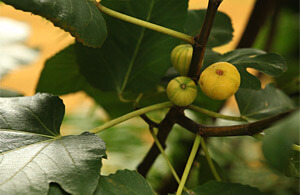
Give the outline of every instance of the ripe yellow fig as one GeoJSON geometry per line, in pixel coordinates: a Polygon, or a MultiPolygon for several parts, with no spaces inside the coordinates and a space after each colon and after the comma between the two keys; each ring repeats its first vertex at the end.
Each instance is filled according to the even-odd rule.
{"type": "Polygon", "coordinates": [[[174,78],[170,81],[167,87],[167,95],[169,99],[174,105],[181,106],[187,106],[191,104],[195,99],[197,95],[197,87],[194,81],[187,77],[182,76],[174,78]]]}
{"type": "Polygon", "coordinates": [[[235,94],[238,89],[240,85],[240,75],[238,71],[235,66],[229,63],[225,62],[218,62],[213,64],[208,67],[201,73],[200,78],[198,82],[199,85],[204,94],[213,99],[219,100],[223,100],[228,98],[234,94],[235,94]]]}
{"type": "Polygon", "coordinates": [[[171,62],[174,68],[178,71],[180,75],[185,76],[188,74],[188,71],[191,63],[193,51],[193,49],[192,45],[188,44],[182,44],[177,46],[172,50],[171,55],[171,62]]]}

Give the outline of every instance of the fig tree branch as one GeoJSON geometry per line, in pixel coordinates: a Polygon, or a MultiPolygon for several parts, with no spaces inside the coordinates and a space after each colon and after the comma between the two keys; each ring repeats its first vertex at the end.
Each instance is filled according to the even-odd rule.
{"type": "MultiPolygon", "coordinates": [[[[200,34],[195,36],[192,40],[194,41],[189,41],[189,37],[186,41],[190,42],[193,46],[193,55],[191,64],[188,75],[191,78],[195,81],[198,80],[199,74],[200,76],[200,71],[204,56],[205,48],[207,44],[209,34],[210,34],[214,18],[217,10],[222,0],[210,0],[204,23],[202,26],[200,34]]],[[[165,142],[169,133],[170,133],[175,123],[176,123],[177,115],[183,115],[184,107],[175,107],[177,106],[171,108],[162,121],[159,125],[157,137],[163,148],[165,148],[165,142]]],[[[159,154],[159,150],[154,143],[143,160],[140,164],[137,169],[139,173],[145,177],[155,160],[159,154]]],[[[99,3],[98,7],[100,10],[99,3]]]]}
{"type": "Polygon", "coordinates": [[[266,20],[276,3],[272,0],[256,0],[256,2],[253,9],[247,25],[243,34],[237,46],[237,48],[244,48],[251,47],[253,44],[261,28],[264,24],[266,20]]]}
{"type": "MultiPolygon", "coordinates": [[[[176,120],[178,114],[183,114],[183,112],[184,108],[173,106],[175,107],[171,107],[169,111],[164,118],[160,123],[158,127],[158,130],[157,137],[162,146],[163,150],[166,147],[165,142],[169,134],[176,122],[175,120],[176,120]]],[[[137,169],[140,174],[145,177],[147,174],[152,165],[160,153],[159,149],[155,143],[153,143],[150,149],[146,155],[143,160],[139,165],[137,169]]]]}
{"type": "Polygon", "coordinates": [[[287,116],[291,113],[293,112],[293,110],[287,112],[281,113],[277,115],[264,119],[251,123],[239,125],[229,126],[212,126],[202,125],[197,123],[184,115],[177,115],[178,118],[176,120],[177,124],[178,124],[184,128],[194,133],[198,133],[200,135],[204,137],[215,137],[236,136],[243,136],[247,135],[251,136],[257,134],[261,132],[265,129],[269,127],[276,122],[281,119],[287,116]]]}
{"type": "Polygon", "coordinates": [[[195,81],[198,81],[199,75],[200,77],[200,72],[203,62],[205,50],[212,27],[215,16],[218,8],[222,1],[223,0],[209,0],[208,6],[205,17],[204,22],[201,28],[201,32],[194,37],[195,42],[193,46],[193,55],[188,75],[191,78],[195,81]]]}

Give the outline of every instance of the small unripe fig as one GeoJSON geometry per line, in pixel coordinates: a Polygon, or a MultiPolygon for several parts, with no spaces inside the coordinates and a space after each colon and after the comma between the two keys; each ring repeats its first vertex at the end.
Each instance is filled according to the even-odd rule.
{"type": "Polygon", "coordinates": [[[185,76],[188,74],[188,71],[191,63],[193,51],[193,49],[192,45],[188,44],[182,44],[177,46],[172,50],[171,55],[171,62],[174,68],[178,71],[180,75],[185,76]]]}
{"type": "Polygon", "coordinates": [[[234,94],[235,94],[238,89],[240,85],[240,75],[238,71],[235,66],[229,63],[225,62],[218,62],[213,64],[208,67],[201,73],[200,78],[198,82],[199,85],[204,94],[213,99],[219,100],[223,100],[228,98],[234,94]]]}
{"type": "Polygon", "coordinates": [[[197,95],[197,87],[194,81],[187,77],[182,76],[174,78],[170,81],[167,87],[167,95],[169,99],[174,105],[181,106],[187,106],[191,104],[195,99],[197,95]]]}

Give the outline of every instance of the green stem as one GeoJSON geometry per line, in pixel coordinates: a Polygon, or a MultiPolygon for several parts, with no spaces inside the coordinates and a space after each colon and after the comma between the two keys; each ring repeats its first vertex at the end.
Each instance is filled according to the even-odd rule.
{"type": "MultiPolygon", "coordinates": [[[[253,135],[253,137],[261,141],[263,140],[264,136],[264,135],[260,133],[258,134],[253,135]]],[[[296,144],[293,144],[292,146],[292,150],[297,151],[295,152],[300,152],[300,145],[296,144]]]]}
{"type": "Polygon", "coordinates": [[[228,120],[237,121],[247,121],[247,120],[241,117],[238,117],[225,115],[211,111],[194,105],[190,105],[188,108],[195,111],[200,112],[207,115],[212,117],[224,119],[228,120]]]}
{"type": "Polygon", "coordinates": [[[219,175],[218,172],[217,172],[213,162],[209,154],[206,144],[204,139],[202,138],[201,142],[201,146],[203,150],[209,166],[212,172],[212,173],[217,181],[221,182],[222,180],[219,175]]]}
{"type": "Polygon", "coordinates": [[[148,112],[164,108],[167,108],[172,106],[172,103],[170,102],[163,102],[165,103],[161,103],[149,106],[135,111],[129,113],[117,118],[110,121],[100,126],[93,129],[89,130],[89,132],[94,133],[98,133],[106,129],[116,125],[127,120],[137,116],[139,116],[148,112]]]}
{"type": "Polygon", "coordinates": [[[296,144],[293,144],[292,147],[293,150],[299,152],[300,152],[300,146],[296,144]]]}
{"type": "MultiPolygon", "coordinates": [[[[155,142],[161,153],[163,157],[167,163],[171,171],[171,172],[173,175],[178,184],[180,184],[180,180],[178,175],[175,170],[170,161],[168,158],[168,157],[164,151],[164,150],[158,139],[153,130],[154,129],[150,129],[150,132],[155,142]]],[[[188,192],[188,189],[184,187],[184,190],[188,192]]]]}
{"type": "Polygon", "coordinates": [[[175,37],[184,41],[188,42],[193,45],[194,44],[194,40],[193,37],[188,35],[171,29],[161,26],[155,24],[139,19],[120,13],[103,6],[99,3],[96,3],[96,5],[101,12],[106,14],[124,21],[138,25],[155,31],[175,37]]]}
{"type": "Polygon", "coordinates": [[[198,134],[197,134],[189,157],[184,171],[178,188],[176,194],[177,195],[181,195],[188,176],[193,163],[194,159],[196,155],[201,142],[201,136],[198,134]]]}

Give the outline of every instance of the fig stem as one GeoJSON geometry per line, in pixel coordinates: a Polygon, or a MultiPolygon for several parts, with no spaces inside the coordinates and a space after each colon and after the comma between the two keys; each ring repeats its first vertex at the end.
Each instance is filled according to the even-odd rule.
{"type": "MultiPolygon", "coordinates": [[[[179,177],[171,163],[168,157],[164,151],[164,150],[158,139],[153,130],[153,128],[150,128],[150,132],[155,142],[155,143],[160,151],[160,152],[167,163],[170,169],[172,174],[173,174],[173,176],[177,182],[179,184],[180,184],[180,180],[179,177]]],[[[188,192],[189,190],[185,187],[184,186],[184,190],[188,192]]]]}
{"type": "Polygon", "coordinates": [[[148,112],[165,108],[168,108],[172,106],[173,104],[170,102],[166,102],[162,103],[156,104],[146,107],[142,108],[126,114],[120,117],[114,119],[105,123],[104,124],[88,131],[91,133],[93,133],[95,134],[105,130],[118,124],[125,121],[137,116],[139,116],[148,112]]]}
{"type": "Polygon", "coordinates": [[[210,156],[209,152],[207,148],[206,143],[203,137],[201,141],[201,146],[205,155],[206,158],[209,166],[213,175],[218,182],[221,182],[222,180],[218,173],[210,156]]]}
{"type": "Polygon", "coordinates": [[[183,173],[179,186],[177,190],[176,195],[181,195],[185,184],[191,168],[194,161],[195,157],[197,153],[202,139],[200,135],[198,134],[197,134],[195,139],[194,142],[190,155],[186,164],[186,166],[183,173]]]}
{"type": "Polygon", "coordinates": [[[241,117],[230,116],[221,114],[216,112],[214,112],[210,110],[208,110],[204,108],[193,105],[189,105],[188,108],[189,109],[199,112],[200,112],[207,115],[215,118],[219,118],[227,120],[238,121],[244,121],[246,122],[247,120],[241,117]]]}
{"type": "Polygon", "coordinates": [[[104,6],[97,2],[95,2],[96,5],[101,12],[106,14],[124,21],[138,25],[155,31],[174,37],[180,39],[189,43],[193,45],[194,44],[194,40],[192,36],[173,30],[156,24],[150,23],[150,22],[135,18],[118,12],[108,8],[104,6]]]}
{"type": "MultiPolygon", "coordinates": [[[[260,141],[262,141],[264,137],[265,136],[261,133],[260,133],[253,135],[253,137],[260,141]]],[[[300,145],[296,144],[293,144],[291,148],[293,148],[291,149],[297,152],[300,152],[300,145]]]]}

